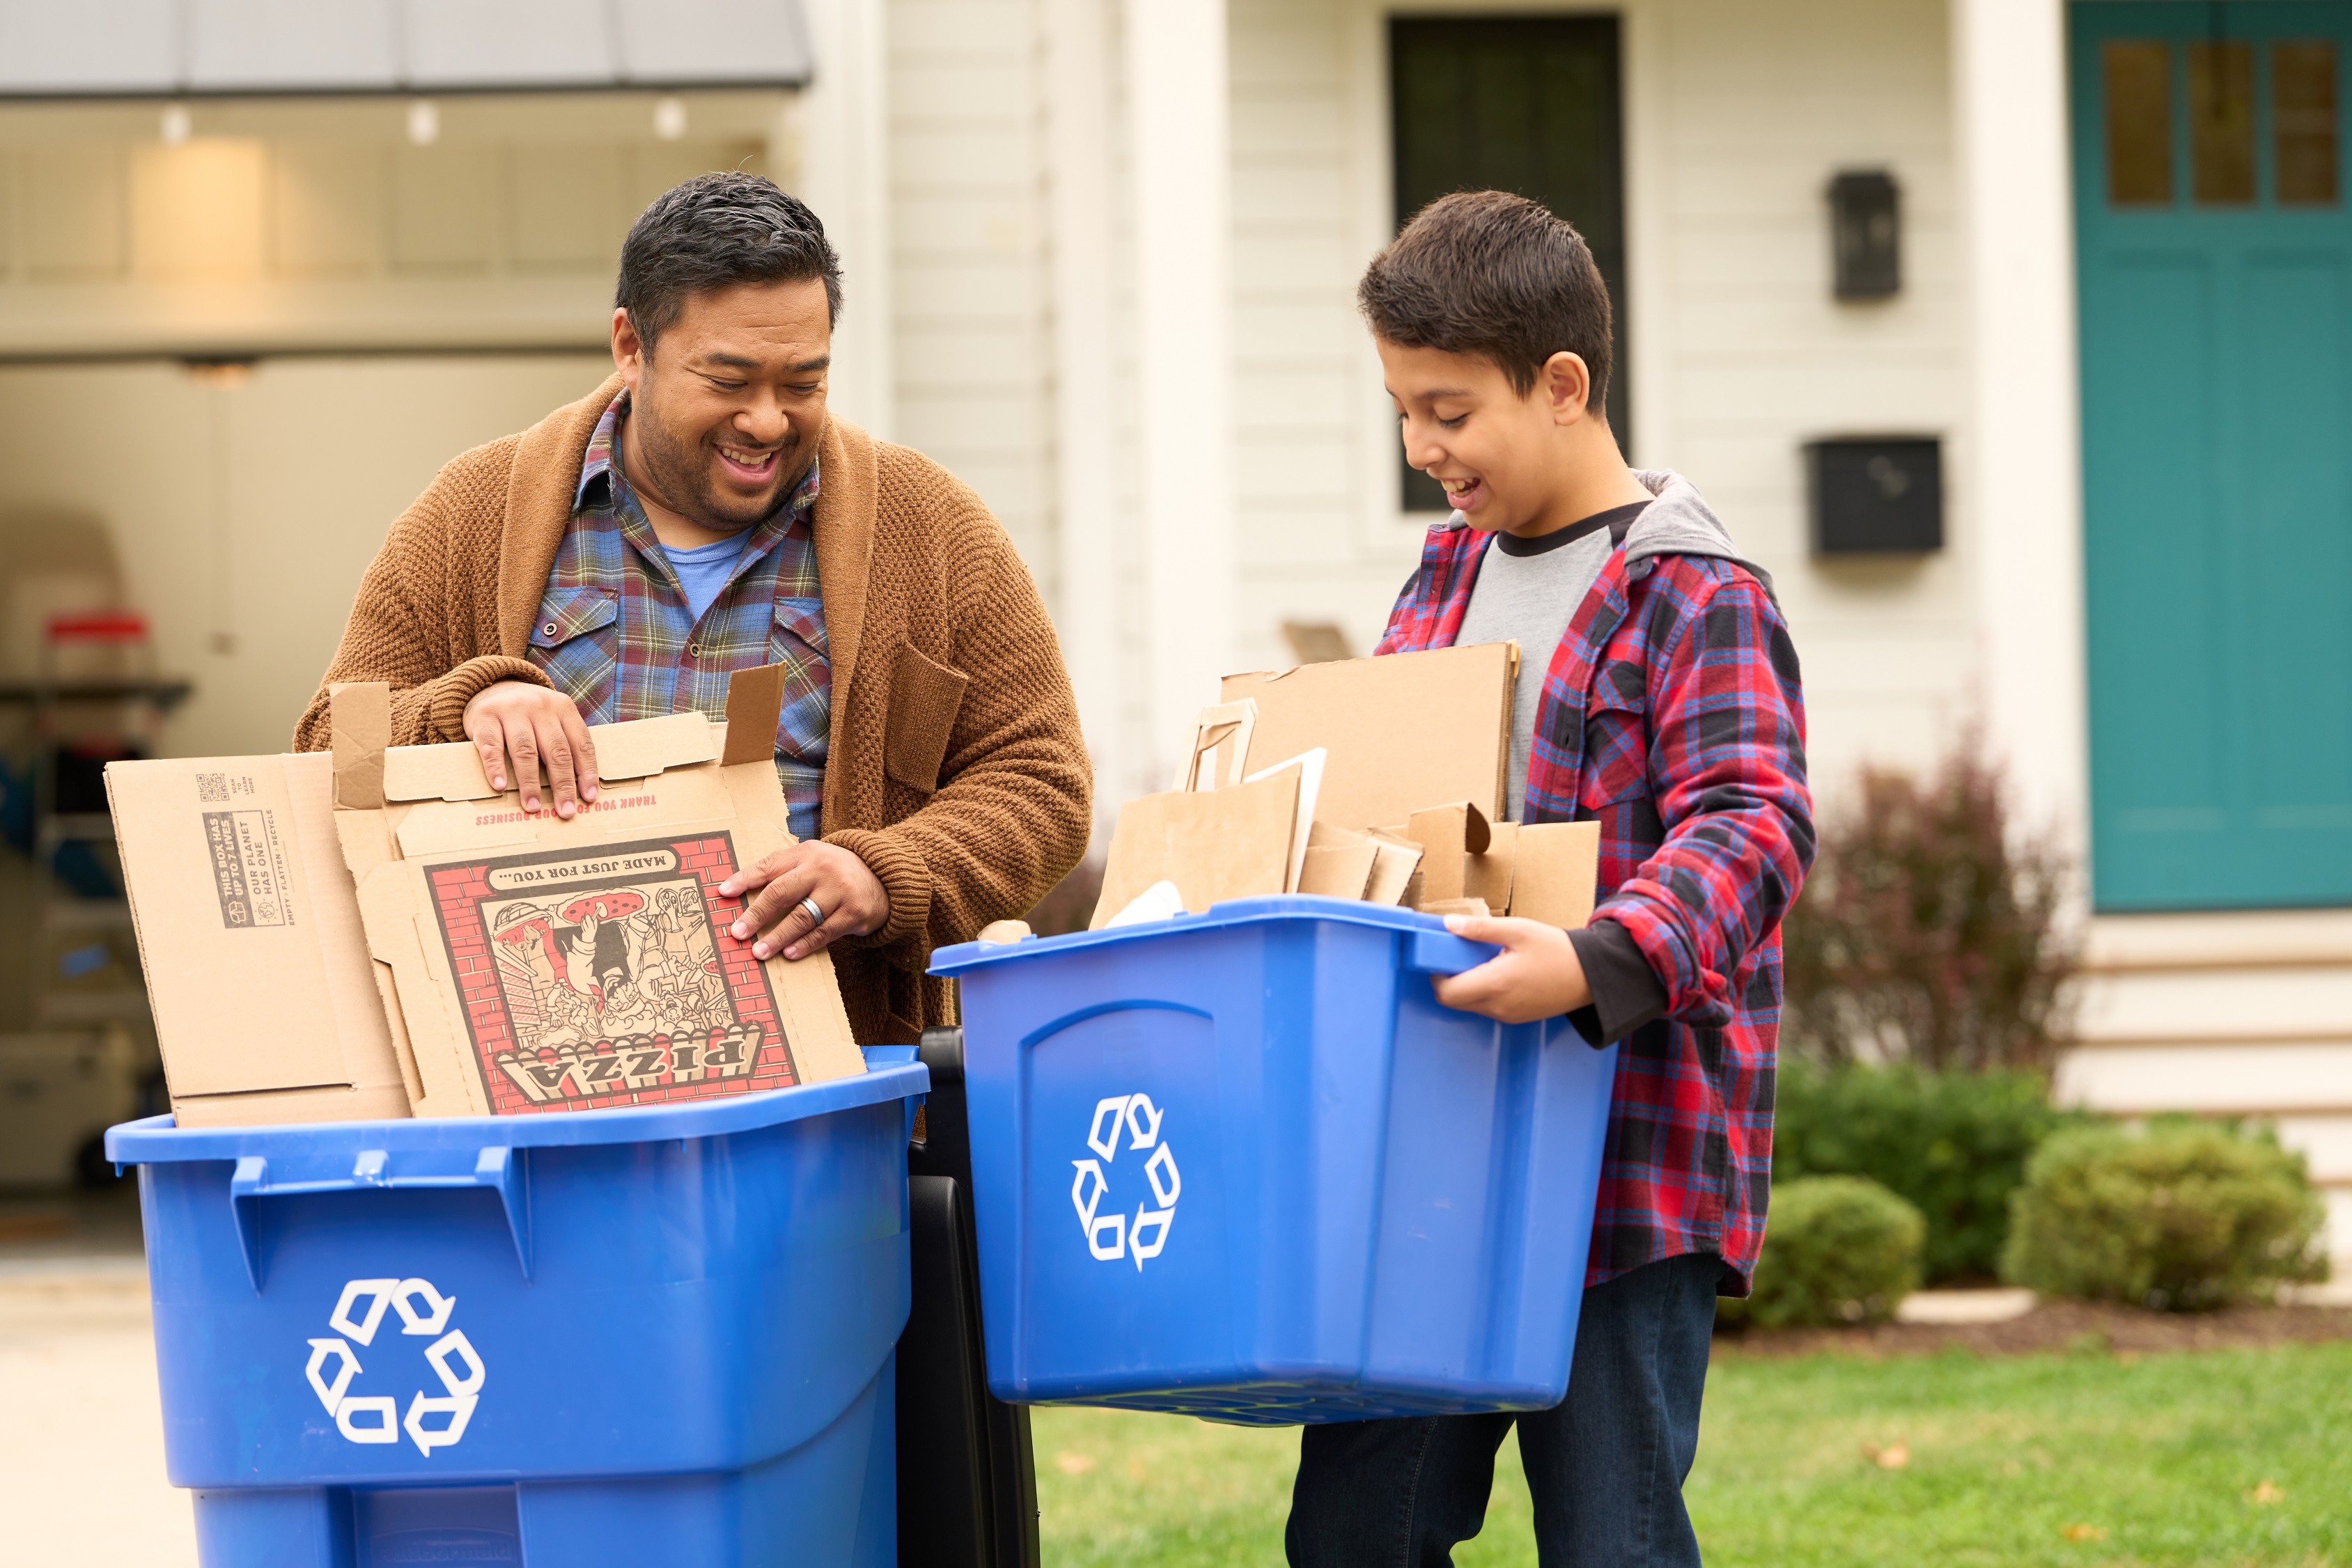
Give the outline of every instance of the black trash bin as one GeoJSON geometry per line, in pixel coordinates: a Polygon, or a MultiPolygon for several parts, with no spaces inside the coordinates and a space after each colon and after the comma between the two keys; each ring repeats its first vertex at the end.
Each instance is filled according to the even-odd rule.
{"type": "Polygon", "coordinates": [[[934,1028],[923,1033],[919,1057],[930,1072],[930,1090],[908,1155],[912,1260],[912,1309],[897,1353],[898,1547],[901,1568],[1036,1568],[1040,1562],[1037,1508],[1029,1411],[993,1399],[986,1385],[963,1072],[962,1033],[958,1028],[934,1028]]]}

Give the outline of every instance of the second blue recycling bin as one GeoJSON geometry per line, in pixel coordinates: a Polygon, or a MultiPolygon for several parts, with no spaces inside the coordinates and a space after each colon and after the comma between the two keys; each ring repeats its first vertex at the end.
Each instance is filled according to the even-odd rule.
{"type": "Polygon", "coordinates": [[[876,1048],[866,1075],[781,1091],[667,1105],[522,1116],[180,1130],[163,1116],[112,1129],[109,1156],[139,1166],[170,1479],[193,1490],[203,1568],[377,1568],[413,1563],[583,1568],[804,1563],[884,1568],[896,1562],[893,1350],[910,1308],[906,1152],[914,1103],[929,1083],[911,1048],[876,1048]]]}
{"type": "Polygon", "coordinates": [[[1291,896],[1234,901],[1195,916],[1005,946],[965,945],[935,954],[934,972],[960,978],[989,1383],[1009,1403],[1105,1405],[1267,1425],[1554,1406],[1568,1385],[1617,1051],[1592,1049],[1564,1019],[1509,1028],[1436,1003],[1430,978],[1479,964],[1496,950],[1450,936],[1436,917],[1352,901],[1291,896]]]}

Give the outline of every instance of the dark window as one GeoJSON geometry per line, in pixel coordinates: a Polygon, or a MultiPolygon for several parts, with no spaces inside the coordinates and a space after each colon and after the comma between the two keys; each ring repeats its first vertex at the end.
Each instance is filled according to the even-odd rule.
{"type": "Polygon", "coordinates": [[[2330,39],[2281,41],[2272,45],[2272,104],[2275,142],[2276,199],[2281,205],[2334,205],[2338,200],[2338,125],[2336,44],[2330,39]]]}
{"type": "Polygon", "coordinates": [[[2173,130],[2169,47],[2163,40],[2108,40],[2102,48],[2105,95],[2108,198],[2115,205],[2168,204],[2173,201],[2172,152],[2173,130]]]}
{"type": "Polygon", "coordinates": [[[2251,204],[2256,198],[2252,47],[2242,41],[2190,42],[2188,51],[2193,199],[2200,204],[2251,204]]]}
{"type": "MultiPolygon", "coordinates": [[[[1591,246],[1611,293],[1616,325],[1613,370],[1603,406],[1622,446],[1632,449],[1627,385],[1619,29],[1614,17],[1452,17],[1392,18],[1391,46],[1397,223],[1439,196],[1465,189],[1503,189],[1531,197],[1576,225],[1591,246]]],[[[1447,511],[1441,486],[1402,463],[1403,508],[1412,511],[1447,511]]]]}

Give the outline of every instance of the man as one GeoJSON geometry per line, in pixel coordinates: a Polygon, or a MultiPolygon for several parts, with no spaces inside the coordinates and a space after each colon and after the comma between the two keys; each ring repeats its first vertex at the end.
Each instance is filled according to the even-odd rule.
{"type": "MultiPolygon", "coordinates": [[[[395,524],[363,580],[326,682],[389,682],[396,745],[471,740],[493,785],[567,819],[597,798],[593,725],[695,709],[719,718],[732,672],[778,662],[789,670],[775,755],[797,842],[730,880],[723,892],[750,894],[734,935],[792,961],[834,946],[848,1019],[859,1041],[905,1043],[951,1015],[943,984],[922,974],[930,950],[1030,908],[1083,854],[1089,825],[1089,768],[1053,625],[1006,534],[975,495],[933,462],[826,415],[827,369],[842,298],[838,260],[812,212],[762,177],[715,172],[673,189],[646,209],[625,241],[611,331],[616,374],[584,400],[451,462],[395,524]]],[[[330,744],[325,683],[295,735],[298,749],[330,744]]]]}

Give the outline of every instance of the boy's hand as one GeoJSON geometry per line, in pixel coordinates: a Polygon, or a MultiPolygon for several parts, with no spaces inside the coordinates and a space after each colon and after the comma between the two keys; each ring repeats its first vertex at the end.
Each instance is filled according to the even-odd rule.
{"type": "Polygon", "coordinates": [[[1515,1025],[1563,1015],[1591,1003],[1591,989],[1566,930],[1528,919],[1449,915],[1444,922],[1449,931],[1466,939],[1500,945],[1504,950],[1489,961],[1453,977],[1433,977],[1434,996],[1442,1004],[1515,1025]]]}

